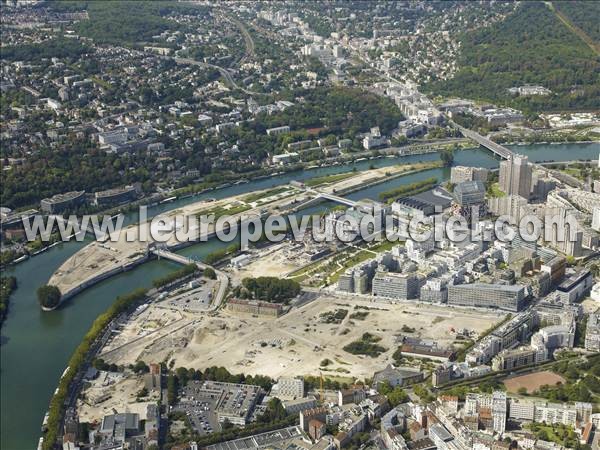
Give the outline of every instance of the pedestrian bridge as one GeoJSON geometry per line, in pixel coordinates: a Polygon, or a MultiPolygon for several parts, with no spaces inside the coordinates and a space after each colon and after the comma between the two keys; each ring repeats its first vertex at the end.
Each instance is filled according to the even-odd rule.
{"type": "Polygon", "coordinates": [[[185,265],[190,264],[195,264],[199,268],[203,270],[211,266],[209,266],[203,263],[192,258],[177,254],[168,250],[164,248],[157,247],[150,250],[150,254],[151,253],[157,256],[157,257],[167,259],[174,262],[185,265]]]}
{"type": "Polygon", "coordinates": [[[316,196],[332,201],[352,207],[355,207],[358,203],[355,201],[339,196],[332,194],[316,191],[315,191],[318,195],[316,196]]]}

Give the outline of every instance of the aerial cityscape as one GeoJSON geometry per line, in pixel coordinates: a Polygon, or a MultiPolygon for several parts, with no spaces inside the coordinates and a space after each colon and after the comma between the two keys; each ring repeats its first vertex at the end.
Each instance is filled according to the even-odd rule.
{"type": "Polygon", "coordinates": [[[519,450],[600,450],[600,1],[354,1],[0,0],[0,272],[0,450],[519,450]]]}

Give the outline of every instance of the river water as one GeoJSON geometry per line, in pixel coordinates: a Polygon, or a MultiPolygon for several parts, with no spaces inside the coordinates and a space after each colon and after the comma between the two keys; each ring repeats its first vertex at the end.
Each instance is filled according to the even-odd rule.
{"type": "MultiPolygon", "coordinates": [[[[36,289],[47,282],[52,273],[68,258],[84,246],[86,242],[68,242],[55,247],[8,270],[4,275],[17,276],[18,288],[11,297],[9,312],[1,331],[0,362],[0,447],[4,450],[32,450],[36,448],[42,420],[50,399],[71,355],[97,316],[106,310],[116,297],[139,287],[149,286],[152,280],[173,271],[177,266],[173,263],[162,260],[149,262],[129,272],[121,274],[98,284],[74,297],[53,312],[42,312],[37,303],[36,289]]],[[[150,216],[208,197],[221,198],[313,177],[350,171],[354,166],[359,170],[402,163],[438,160],[437,153],[399,158],[384,158],[331,167],[310,169],[233,186],[149,209],[150,216]]],[[[527,155],[533,161],[597,159],[600,152],[600,143],[587,144],[571,144],[520,146],[512,147],[515,151],[527,155]]],[[[449,169],[433,169],[386,182],[348,195],[353,201],[365,198],[377,199],[378,193],[394,187],[435,176],[441,181],[449,177],[449,169]]],[[[455,153],[455,164],[493,168],[500,162],[484,149],[470,149],[455,153]]],[[[212,240],[183,249],[180,253],[202,259],[209,253],[228,244],[212,240]]],[[[130,214],[127,221],[135,221],[135,216],[130,214]]]]}

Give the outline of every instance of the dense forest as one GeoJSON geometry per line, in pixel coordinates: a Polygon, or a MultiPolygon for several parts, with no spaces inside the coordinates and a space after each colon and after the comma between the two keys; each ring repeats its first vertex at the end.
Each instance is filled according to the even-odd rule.
{"type": "Polygon", "coordinates": [[[445,96],[457,96],[485,100],[503,104],[510,104],[525,111],[584,109],[600,108],[600,61],[586,44],[559,20],[556,14],[541,2],[522,2],[516,10],[503,21],[478,31],[465,33],[461,39],[462,49],[457,73],[451,80],[434,82],[425,87],[429,92],[445,96]],[[549,96],[511,97],[508,92],[508,88],[524,84],[538,84],[550,89],[554,93],[549,96]]]}
{"type": "Polygon", "coordinates": [[[92,48],[76,39],[68,38],[57,38],[47,40],[43,42],[34,44],[27,44],[12,46],[2,46],[0,52],[1,59],[7,61],[21,61],[30,62],[34,61],[39,64],[42,59],[59,58],[68,58],[74,60],[84,54],[92,52],[92,48]]]}
{"type": "Polygon", "coordinates": [[[356,89],[341,87],[333,88],[319,88],[302,92],[304,102],[287,109],[283,112],[270,116],[266,114],[257,117],[257,131],[283,125],[289,125],[292,130],[326,127],[330,133],[337,133],[342,132],[349,136],[354,137],[357,133],[368,131],[371,127],[379,126],[383,134],[388,134],[398,126],[398,121],[402,120],[402,114],[393,101],[388,98],[356,89]]]}
{"type": "Polygon", "coordinates": [[[589,1],[562,1],[553,3],[554,7],[562,13],[576,26],[583,30],[587,35],[598,43],[600,40],[600,2],[587,0],[589,1]]]}
{"type": "Polygon", "coordinates": [[[164,1],[145,1],[141,2],[135,1],[77,1],[73,2],[52,2],[51,7],[56,10],[69,11],[88,11],[89,20],[79,22],[76,27],[76,32],[83,36],[91,38],[98,43],[108,43],[118,45],[130,45],[138,42],[151,41],[153,36],[158,35],[167,30],[177,30],[180,26],[174,21],[168,20],[165,16],[179,12],[186,12],[192,10],[199,13],[206,13],[206,9],[196,5],[164,1]]]}

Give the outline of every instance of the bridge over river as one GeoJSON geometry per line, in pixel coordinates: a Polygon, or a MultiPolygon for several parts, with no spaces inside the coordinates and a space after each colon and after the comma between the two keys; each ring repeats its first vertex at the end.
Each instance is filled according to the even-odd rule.
{"type": "Polygon", "coordinates": [[[450,124],[456,128],[466,137],[471,139],[475,141],[482,146],[486,148],[502,158],[507,159],[511,158],[515,154],[511,150],[501,145],[496,143],[474,131],[470,130],[450,121],[450,124]]]}
{"type": "MultiPolygon", "coordinates": [[[[473,140],[493,153],[498,156],[505,159],[510,159],[516,154],[509,149],[499,144],[492,141],[476,132],[463,127],[451,121],[450,124],[459,130],[464,136],[473,140]]],[[[572,176],[565,173],[545,167],[542,164],[530,163],[539,169],[541,169],[569,186],[576,188],[582,188],[584,184],[572,176]]]]}

